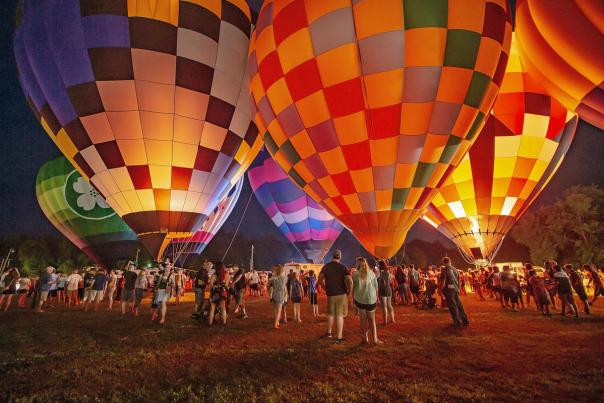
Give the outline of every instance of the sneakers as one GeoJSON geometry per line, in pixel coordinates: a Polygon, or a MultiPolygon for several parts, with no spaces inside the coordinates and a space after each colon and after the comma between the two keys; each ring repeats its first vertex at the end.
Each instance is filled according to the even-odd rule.
{"type": "Polygon", "coordinates": [[[345,343],[344,339],[337,339],[333,342],[336,344],[343,344],[345,343]]]}

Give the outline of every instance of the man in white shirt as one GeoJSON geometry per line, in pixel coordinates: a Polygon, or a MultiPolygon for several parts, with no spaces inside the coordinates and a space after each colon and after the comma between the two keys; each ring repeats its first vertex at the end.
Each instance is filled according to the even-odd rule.
{"type": "Polygon", "coordinates": [[[74,305],[79,305],[78,294],[78,286],[83,280],[82,276],[79,274],[77,268],[68,276],[66,281],[67,293],[67,306],[71,305],[72,301],[74,301],[74,305]]]}

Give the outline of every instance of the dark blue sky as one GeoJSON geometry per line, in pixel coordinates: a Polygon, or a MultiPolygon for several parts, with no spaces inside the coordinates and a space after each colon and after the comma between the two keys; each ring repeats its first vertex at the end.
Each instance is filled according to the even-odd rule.
{"type": "MultiPolygon", "coordinates": [[[[35,196],[35,177],[40,166],[50,159],[60,155],[59,151],[44,132],[32,114],[21,92],[17,79],[12,47],[12,35],[14,28],[14,13],[16,0],[0,0],[0,40],[0,162],[0,237],[18,233],[35,234],[58,234],[44,216],[38,206],[35,196]]],[[[604,132],[581,121],[573,145],[559,172],[537,201],[533,207],[552,202],[561,191],[574,184],[595,184],[604,187],[604,172],[600,159],[604,154],[604,132]]],[[[242,230],[247,236],[269,234],[280,235],[254,197],[242,224],[242,230]]],[[[224,230],[233,232],[242,214],[250,193],[249,185],[247,179],[238,204],[225,226],[224,230]]],[[[445,238],[424,224],[417,224],[410,232],[409,239],[420,238],[430,240],[445,238]]]]}

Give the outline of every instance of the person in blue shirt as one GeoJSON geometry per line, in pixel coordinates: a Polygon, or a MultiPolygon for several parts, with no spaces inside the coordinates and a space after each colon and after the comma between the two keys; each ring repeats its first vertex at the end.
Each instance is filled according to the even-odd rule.
{"type": "Polygon", "coordinates": [[[95,305],[93,310],[97,312],[99,303],[103,300],[104,293],[107,282],[107,275],[104,269],[100,269],[94,275],[92,284],[88,293],[88,297],[86,301],[84,310],[87,311],[89,303],[94,301],[95,305]]]}
{"type": "Polygon", "coordinates": [[[312,307],[313,317],[317,318],[320,316],[319,312],[319,308],[317,300],[317,278],[313,270],[310,270],[308,278],[308,293],[311,306],[312,307]]]}
{"type": "Polygon", "coordinates": [[[53,282],[52,276],[51,276],[55,269],[51,266],[48,266],[45,271],[40,277],[39,284],[39,300],[37,305],[36,312],[43,312],[42,307],[48,298],[49,293],[53,282]]]}

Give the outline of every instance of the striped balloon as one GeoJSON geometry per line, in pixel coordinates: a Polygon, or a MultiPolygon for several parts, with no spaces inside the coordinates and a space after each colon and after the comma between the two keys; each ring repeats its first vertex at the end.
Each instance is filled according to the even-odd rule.
{"type": "Polygon", "coordinates": [[[253,191],[257,199],[271,219],[281,232],[296,248],[308,262],[320,263],[342,231],[343,227],[338,221],[294,184],[272,158],[264,148],[254,162],[248,172],[248,178],[253,191]]]}
{"type": "Polygon", "coordinates": [[[239,198],[243,184],[244,178],[242,177],[231,191],[220,201],[218,205],[212,212],[200,230],[191,237],[176,238],[172,240],[166,251],[165,255],[176,262],[182,255],[196,254],[197,255],[201,254],[221,228],[228,218],[233,210],[239,198]]]}
{"type": "Polygon", "coordinates": [[[119,261],[132,258],[140,246],[136,235],[95,190],[64,157],[59,157],[44,164],[39,170],[36,181],[36,196],[42,211],[53,225],[69,240],[99,265],[107,269],[111,268],[119,261]]]}

